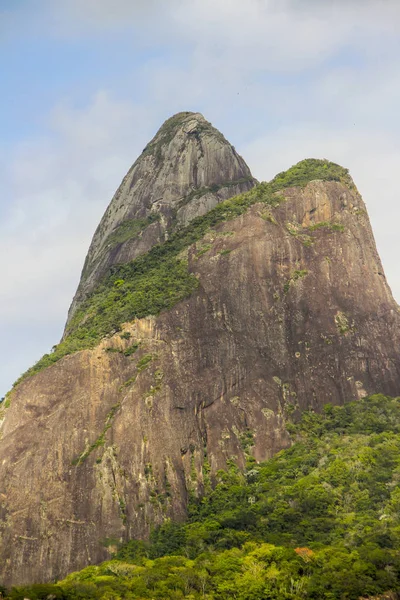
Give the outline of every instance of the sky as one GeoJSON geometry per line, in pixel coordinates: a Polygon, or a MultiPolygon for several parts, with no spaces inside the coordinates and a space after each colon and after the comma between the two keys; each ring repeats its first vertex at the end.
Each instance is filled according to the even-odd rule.
{"type": "Polygon", "coordinates": [[[400,2],[393,0],[144,0],[0,0],[0,351],[0,397],[5,394],[17,377],[59,341],[93,232],[125,173],[165,119],[178,111],[198,111],[221,130],[247,162],[256,178],[267,180],[305,157],[326,158],[348,167],[366,203],[386,275],[395,297],[400,302],[400,201],[400,117],[400,2]]]}

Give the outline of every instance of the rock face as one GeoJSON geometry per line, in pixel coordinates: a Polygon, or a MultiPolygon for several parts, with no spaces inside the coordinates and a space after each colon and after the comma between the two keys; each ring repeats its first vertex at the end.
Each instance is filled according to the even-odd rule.
{"type": "MultiPolygon", "coordinates": [[[[364,204],[357,191],[335,181],[312,181],[305,186],[284,189],[284,199],[276,209],[257,202],[242,215],[211,228],[203,238],[186,249],[189,270],[198,277],[199,286],[191,296],[166,313],[125,324],[122,331],[104,339],[97,347],[72,354],[15,387],[5,413],[0,444],[0,580],[5,584],[53,580],[75,570],[107,558],[115,542],[148,535],[151,524],[162,522],[166,517],[183,518],[189,496],[206,490],[214,473],[232,459],[244,467],[247,453],[262,461],[290,444],[284,421],[311,407],[318,411],[327,402],[339,404],[374,392],[400,395],[400,313],[384,277],[364,204]],[[135,353],[126,352],[133,340],[141,345],[135,353]]],[[[112,213],[108,210],[93,242],[87,265],[93,265],[95,253],[116,225],[107,225],[112,213]]],[[[137,197],[129,196],[132,207],[125,205],[125,215],[146,216],[151,204],[150,198],[141,213],[137,197]]],[[[235,154],[230,180],[248,170],[235,154]]],[[[172,192],[159,210],[166,220],[177,194],[172,192]]],[[[187,129],[202,121],[197,115],[185,122],[187,129]]],[[[128,194],[133,171],[121,186],[128,194]]],[[[170,181],[164,164],[163,181],[170,181]]],[[[221,142],[221,152],[232,152],[221,142]]]]}
{"type": "Polygon", "coordinates": [[[217,130],[198,113],[183,112],[176,115],[167,120],[126,175],[105,213],[94,235],[85,263],[77,292],[70,308],[68,322],[81,302],[94,287],[112,265],[128,262],[165,239],[171,229],[187,224],[194,218],[204,214],[220,202],[249,189],[256,183],[247,165],[221,133],[217,130]]]}

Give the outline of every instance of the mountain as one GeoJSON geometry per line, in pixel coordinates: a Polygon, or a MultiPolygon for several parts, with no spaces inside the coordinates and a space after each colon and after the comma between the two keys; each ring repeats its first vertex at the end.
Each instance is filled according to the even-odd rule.
{"type": "Polygon", "coordinates": [[[250,189],[256,182],[246,164],[220,132],[216,129],[198,113],[182,112],[172,117],[165,122],[126,175],[107,209],[96,231],[87,255],[79,286],[69,312],[69,321],[82,300],[93,290],[110,267],[116,264],[125,263],[148,251],[152,246],[165,240],[172,228],[188,224],[192,219],[206,213],[220,202],[250,189]]]}
{"type": "Polygon", "coordinates": [[[61,343],[23,376],[7,396],[1,411],[0,470],[0,579],[5,585],[60,579],[69,572],[106,559],[120,542],[147,537],[153,525],[161,524],[166,518],[185,519],[188,504],[216,482],[216,472],[233,464],[244,470],[249,461],[261,462],[292,444],[286,422],[298,420],[305,409],[320,412],[326,403],[337,405],[377,392],[396,397],[400,387],[400,315],[385,278],[376,249],[365,205],[346,169],[324,160],[307,159],[266,183],[256,184],[245,164],[225,139],[198,114],[183,113],[167,121],[125,178],[95,234],[61,343]]]}

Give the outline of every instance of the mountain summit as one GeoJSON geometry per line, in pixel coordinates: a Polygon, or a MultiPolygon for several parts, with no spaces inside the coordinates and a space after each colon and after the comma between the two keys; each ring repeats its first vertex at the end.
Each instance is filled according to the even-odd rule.
{"type": "Polygon", "coordinates": [[[128,173],[96,231],[62,342],[24,375],[8,395],[1,410],[0,467],[0,581],[6,585],[58,579],[69,572],[108,558],[118,542],[147,537],[152,527],[168,518],[183,519],[189,499],[201,495],[214,485],[217,471],[235,463],[241,470],[291,445],[287,424],[298,420],[305,408],[320,412],[326,403],[340,405],[375,392],[395,396],[400,394],[400,314],[384,276],[365,206],[347,170],[325,160],[306,159],[267,183],[255,184],[246,165],[224,138],[200,114],[182,113],[167,121],[128,173]]]}
{"type": "Polygon", "coordinates": [[[101,278],[112,265],[128,262],[147,251],[154,245],[165,240],[169,230],[186,225],[194,218],[203,215],[220,202],[250,189],[255,183],[248,166],[222,134],[209,123],[200,113],[183,112],[175,115],[165,122],[126,175],[105,213],[95,233],[86,259],[78,289],[69,313],[69,320],[84,297],[92,291],[101,278]]]}

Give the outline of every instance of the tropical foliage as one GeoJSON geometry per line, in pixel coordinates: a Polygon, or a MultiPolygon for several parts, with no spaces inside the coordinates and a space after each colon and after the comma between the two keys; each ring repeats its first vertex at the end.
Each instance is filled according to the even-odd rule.
{"type": "Polygon", "coordinates": [[[70,600],[84,598],[104,600],[135,599],[176,599],[297,600],[303,599],[354,600],[400,589],[400,400],[377,395],[342,407],[326,406],[323,414],[305,413],[300,423],[289,426],[295,444],[261,465],[249,460],[247,472],[241,473],[231,461],[226,472],[219,472],[213,491],[199,499],[192,499],[187,522],[179,524],[168,521],[161,527],[153,531],[150,542],[132,541],[118,551],[113,560],[73,573],[55,586],[35,586],[10,590],[9,598],[45,598],[45,594],[70,600]]]}

